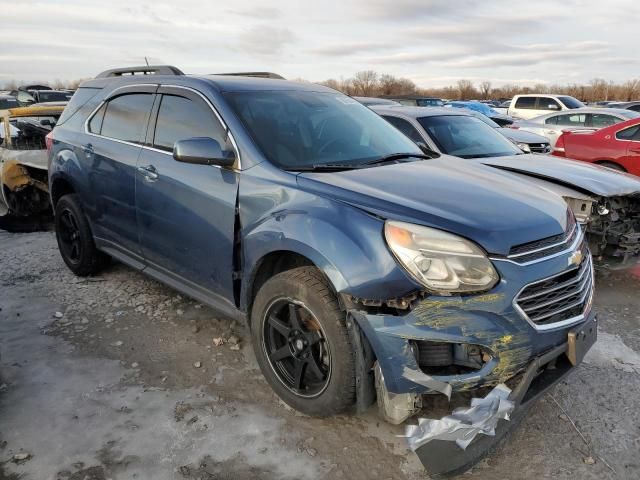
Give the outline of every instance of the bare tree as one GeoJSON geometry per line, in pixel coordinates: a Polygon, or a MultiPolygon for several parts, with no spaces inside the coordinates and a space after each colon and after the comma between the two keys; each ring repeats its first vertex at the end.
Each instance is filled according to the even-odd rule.
{"type": "Polygon", "coordinates": [[[640,90],[640,79],[632,79],[634,80],[629,80],[625,82],[621,87],[622,99],[626,101],[631,101],[638,97],[640,90]]]}
{"type": "Polygon", "coordinates": [[[477,92],[473,85],[471,81],[466,79],[462,79],[457,81],[458,99],[463,100],[475,98],[477,97],[477,92]]]}
{"type": "Polygon", "coordinates": [[[491,91],[492,83],[489,81],[482,81],[480,85],[480,90],[482,98],[483,99],[489,99],[491,91]]]}
{"type": "Polygon", "coordinates": [[[378,80],[378,75],[375,71],[371,70],[364,70],[356,73],[353,79],[352,83],[356,93],[363,96],[371,96],[374,92],[377,86],[378,80]]]}

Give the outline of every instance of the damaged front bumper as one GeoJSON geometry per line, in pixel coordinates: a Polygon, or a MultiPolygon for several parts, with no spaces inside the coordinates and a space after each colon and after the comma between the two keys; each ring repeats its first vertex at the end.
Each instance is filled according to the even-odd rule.
{"type": "Polygon", "coordinates": [[[418,426],[409,430],[410,443],[431,475],[442,475],[466,469],[490,450],[520,419],[539,395],[558,381],[578,364],[595,339],[596,319],[592,311],[593,273],[589,253],[585,248],[582,263],[567,270],[567,255],[551,258],[535,265],[523,266],[504,261],[495,263],[503,279],[518,278],[518,282],[501,281],[491,292],[467,297],[444,297],[430,296],[414,302],[411,309],[404,312],[368,309],[354,309],[349,312],[370,343],[376,359],[374,370],[379,409],[386,420],[398,425],[421,409],[423,401],[445,397],[456,401],[473,391],[474,396],[481,397],[499,384],[495,394],[473,400],[471,408],[457,410],[439,420],[422,420],[418,426]],[[555,324],[540,324],[532,321],[524,311],[535,311],[534,319],[542,317],[541,312],[558,300],[573,302],[573,298],[580,298],[579,312],[565,308],[567,319],[555,317],[555,324]],[[529,303],[532,296],[538,298],[538,304],[529,303]]]}

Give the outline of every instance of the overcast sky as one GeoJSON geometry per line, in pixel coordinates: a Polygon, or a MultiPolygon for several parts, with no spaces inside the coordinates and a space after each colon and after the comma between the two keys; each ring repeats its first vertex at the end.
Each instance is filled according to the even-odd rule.
{"type": "Polygon", "coordinates": [[[288,78],[303,78],[314,81],[351,76],[357,71],[368,69],[410,78],[422,87],[444,86],[464,77],[477,83],[489,79],[494,86],[514,82],[521,84],[587,82],[595,76],[618,81],[640,76],[638,19],[640,15],[640,0],[561,0],[329,0],[313,2],[300,0],[264,1],[238,0],[222,1],[170,0],[139,1],[131,0],[90,0],[10,1],[2,2],[2,47],[0,51],[0,84],[10,80],[64,80],[90,77],[107,68],[144,64],[145,55],[151,62],[172,64],[189,73],[260,70],[274,71],[288,78]]]}

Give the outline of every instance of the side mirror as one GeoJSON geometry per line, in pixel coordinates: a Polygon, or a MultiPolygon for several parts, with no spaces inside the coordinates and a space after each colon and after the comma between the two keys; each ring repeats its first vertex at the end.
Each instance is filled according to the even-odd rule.
{"type": "Polygon", "coordinates": [[[231,152],[227,152],[223,151],[218,141],[208,137],[195,137],[190,139],[180,140],[175,143],[173,151],[173,156],[175,160],[186,163],[205,165],[215,165],[223,167],[231,167],[235,162],[235,155],[231,152]]]}
{"type": "Polygon", "coordinates": [[[549,110],[559,110],[559,108],[557,104],[549,104],[548,107],[549,110]]]}

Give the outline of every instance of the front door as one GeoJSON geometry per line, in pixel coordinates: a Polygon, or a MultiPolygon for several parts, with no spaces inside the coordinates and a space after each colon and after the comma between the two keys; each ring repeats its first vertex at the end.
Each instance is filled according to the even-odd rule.
{"type": "Polygon", "coordinates": [[[176,282],[190,290],[196,298],[206,296],[208,301],[224,309],[233,309],[233,258],[235,211],[238,186],[238,173],[233,169],[183,163],[174,159],[172,153],[175,141],[196,137],[212,137],[225,147],[227,137],[226,130],[207,101],[193,91],[181,88],[160,87],[147,137],[147,145],[142,151],[137,164],[136,187],[136,202],[139,241],[143,256],[149,268],[169,282],[176,282]]]}

